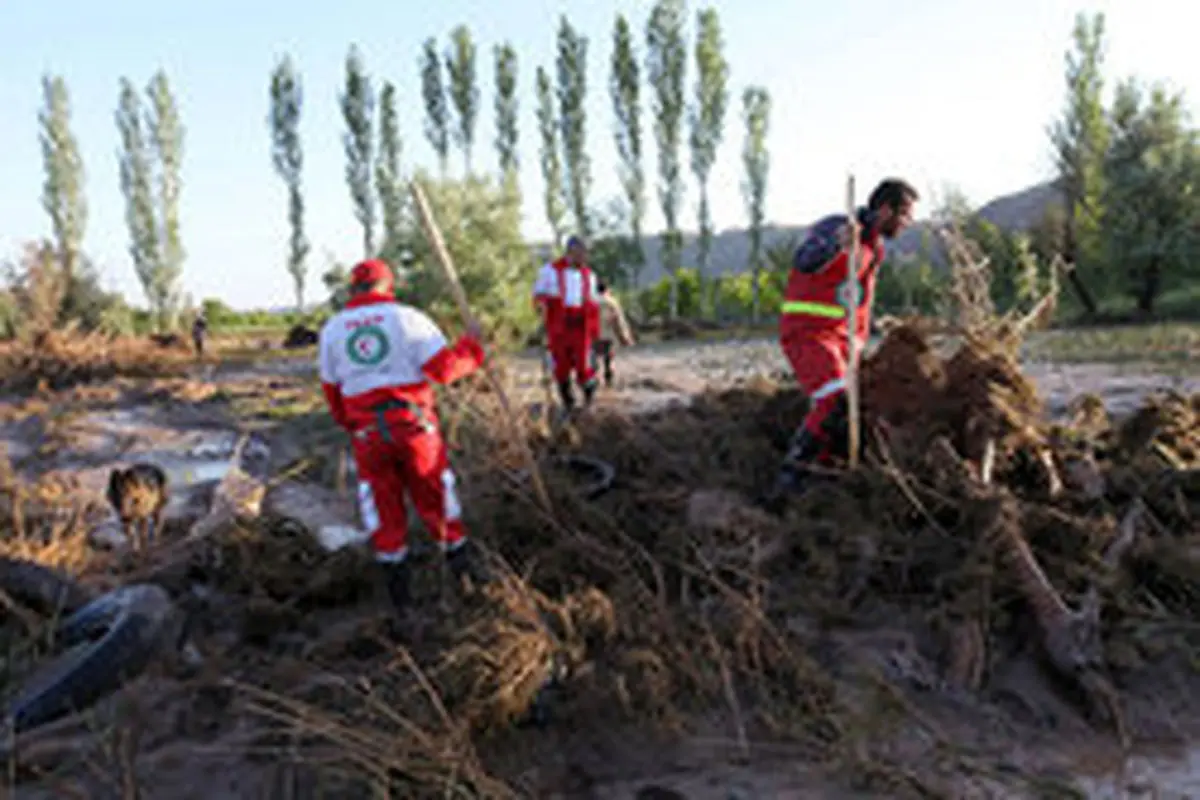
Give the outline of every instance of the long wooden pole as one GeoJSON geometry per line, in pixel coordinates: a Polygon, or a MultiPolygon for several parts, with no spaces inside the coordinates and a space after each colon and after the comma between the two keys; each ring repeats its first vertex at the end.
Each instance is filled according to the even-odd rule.
{"type": "MultiPolygon", "coordinates": [[[[418,182],[414,180],[410,184],[410,191],[426,236],[459,308],[464,324],[469,324],[474,318],[455,266],[425,195],[418,182]]],[[[499,380],[485,360],[483,370],[499,400],[512,436],[518,441],[528,465],[535,492],[547,513],[551,512],[551,505],[534,456],[519,426],[510,402],[499,380]]]]}
{"type": "Polygon", "coordinates": [[[857,468],[859,460],[860,431],[858,374],[859,346],[857,326],[857,311],[861,296],[861,286],[858,278],[860,233],[855,202],[855,179],[851,174],[847,181],[846,203],[849,221],[850,241],[848,245],[847,275],[841,291],[843,305],[846,312],[847,328],[848,362],[846,374],[846,394],[848,406],[848,460],[851,469],[857,468]]]}

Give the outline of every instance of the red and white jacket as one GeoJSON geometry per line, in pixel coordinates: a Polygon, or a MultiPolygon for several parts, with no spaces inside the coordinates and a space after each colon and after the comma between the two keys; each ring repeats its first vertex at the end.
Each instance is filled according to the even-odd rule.
{"type": "Polygon", "coordinates": [[[351,431],[375,423],[377,406],[390,400],[411,403],[431,421],[436,421],[435,396],[430,382],[449,384],[476,371],[484,362],[484,352],[479,340],[465,336],[450,346],[434,321],[421,310],[395,301],[389,294],[366,294],[351,298],[344,309],[329,319],[322,328],[319,339],[319,376],[331,414],[338,424],[351,431]]]}
{"type": "Polygon", "coordinates": [[[596,276],[587,266],[573,267],[565,257],[541,266],[533,290],[534,301],[542,306],[547,337],[552,340],[560,336],[572,318],[581,322],[589,338],[598,338],[600,333],[600,314],[596,276]]]}

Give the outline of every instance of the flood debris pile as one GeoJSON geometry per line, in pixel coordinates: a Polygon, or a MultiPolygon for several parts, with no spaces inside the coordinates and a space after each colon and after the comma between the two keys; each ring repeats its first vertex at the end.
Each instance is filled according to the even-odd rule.
{"type": "Polygon", "coordinates": [[[386,786],[405,797],[444,796],[449,785],[487,797],[538,796],[524,781],[534,762],[513,726],[561,719],[562,742],[600,737],[623,726],[713,729],[748,750],[752,741],[784,739],[799,757],[854,770],[862,787],[898,796],[955,788],[873,745],[897,726],[897,697],[936,690],[996,699],[1012,664],[1034,659],[1079,718],[1136,739],[1143,730],[1146,679],[1196,651],[1183,626],[1200,607],[1200,544],[1194,519],[1200,512],[1200,399],[1156,396],[1128,420],[1109,420],[1096,398],[1080,398],[1065,420],[1047,420],[1034,388],[1018,367],[1012,338],[993,328],[936,344],[932,329],[909,321],[890,329],[862,373],[867,453],[861,468],[799,498],[781,519],[750,502],[772,479],[806,403],[798,391],[763,378],[699,395],[690,406],[637,416],[600,409],[578,420],[573,437],[533,440],[550,505],[539,500],[495,392],[472,392],[469,408],[448,412],[469,527],[503,578],[493,585],[448,592],[435,555],[416,552],[420,624],[403,649],[387,631],[391,614],[375,596],[370,558],[353,546],[330,554],[318,543],[339,525],[341,495],[290,481],[259,489],[231,478],[220,519],[188,537],[183,531],[144,563],[116,565],[92,558],[86,569],[123,569],[126,579],[159,583],[203,622],[194,633],[210,667],[212,686],[238,683],[213,726],[244,729],[265,723],[273,747],[316,748],[309,770],[346,769],[358,776],[353,792],[386,786]],[[617,477],[604,494],[585,496],[586,475],[558,466],[573,451],[611,464],[617,477]],[[854,636],[883,628],[887,648],[867,655],[854,636]]]}
{"type": "Polygon", "coordinates": [[[146,378],[170,375],[182,376],[196,361],[185,349],[164,349],[147,340],[108,336],[69,329],[55,329],[3,344],[0,348],[0,388],[7,392],[25,392],[33,390],[53,390],[81,384],[112,380],[124,377],[146,378]]]}
{"type": "Polygon", "coordinates": [[[578,424],[579,451],[611,461],[619,476],[611,491],[591,503],[580,500],[576,479],[551,469],[544,476],[555,510],[540,511],[513,463],[515,457],[462,459],[475,528],[545,596],[560,598],[580,584],[605,594],[614,609],[612,633],[604,646],[583,651],[587,690],[607,692],[606,711],[634,707],[677,721],[700,708],[722,708],[748,729],[796,738],[828,756],[847,740],[854,715],[838,687],[838,667],[822,661],[822,628],[887,620],[920,632],[921,656],[933,668],[935,685],[990,695],[1008,661],[1033,658],[1079,715],[1099,729],[1136,737],[1144,715],[1123,700],[1170,645],[1144,621],[1165,613],[1182,620],[1194,615],[1196,594],[1189,581],[1200,559],[1192,534],[1200,508],[1194,400],[1166,395],[1153,398],[1130,420],[1098,421],[1096,411],[1058,422],[1047,418],[1035,388],[1017,365],[1014,330],[975,331],[935,345],[930,330],[910,324],[893,328],[863,369],[868,455],[862,468],[800,498],[782,521],[759,511],[749,500],[771,479],[805,404],[795,391],[761,380],[697,397],[691,407],[636,417],[599,411],[578,424]],[[619,698],[633,686],[654,688],[623,707],[619,698]]]}

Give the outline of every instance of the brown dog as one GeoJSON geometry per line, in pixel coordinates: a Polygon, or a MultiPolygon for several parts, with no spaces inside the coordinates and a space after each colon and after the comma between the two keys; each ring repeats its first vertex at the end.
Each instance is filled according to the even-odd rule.
{"type": "Polygon", "coordinates": [[[107,498],[121,520],[126,537],[133,544],[135,551],[142,551],[161,530],[162,517],[169,499],[168,475],[155,464],[140,462],[126,469],[113,469],[110,474],[107,498]]]}

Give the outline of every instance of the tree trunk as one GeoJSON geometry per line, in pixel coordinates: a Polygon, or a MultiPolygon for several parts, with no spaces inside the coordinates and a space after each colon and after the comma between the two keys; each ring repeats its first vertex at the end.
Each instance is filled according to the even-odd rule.
{"type": "Polygon", "coordinates": [[[1152,315],[1156,299],[1161,289],[1161,274],[1160,257],[1154,256],[1143,273],[1141,285],[1137,297],[1137,310],[1141,315],[1148,316],[1152,315]]]}
{"type": "Polygon", "coordinates": [[[1072,210],[1074,204],[1068,204],[1067,215],[1064,228],[1063,256],[1067,265],[1066,274],[1067,278],[1088,315],[1094,315],[1097,311],[1096,302],[1079,275],[1077,265],[1077,254],[1078,246],[1072,210]]]}

